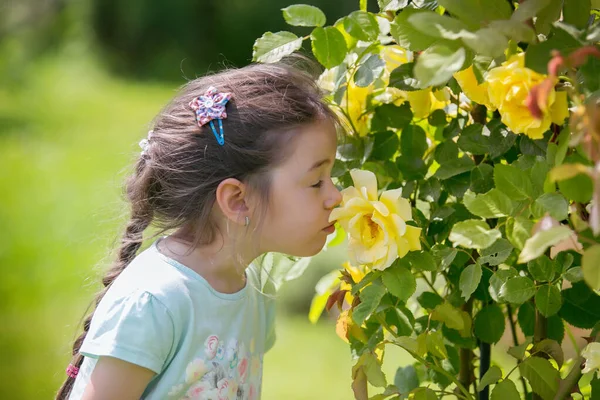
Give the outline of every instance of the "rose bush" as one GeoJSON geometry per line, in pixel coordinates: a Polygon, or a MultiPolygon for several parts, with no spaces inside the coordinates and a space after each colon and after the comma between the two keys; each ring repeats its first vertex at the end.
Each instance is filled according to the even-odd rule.
{"type": "Polygon", "coordinates": [[[357,399],[439,398],[450,395],[463,399],[567,399],[576,387],[588,398],[600,390],[600,381],[596,375],[600,312],[600,64],[598,0],[400,0],[378,0],[379,12],[372,12],[362,0],[357,10],[326,27],[326,18],[318,8],[297,4],[284,9],[284,17],[295,32],[267,33],[255,42],[254,61],[273,62],[301,48],[303,41],[310,41],[310,51],[325,69],[319,80],[333,107],[350,128],[340,145],[332,174],[343,191],[343,204],[331,214],[339,228],[330,246],[347,237],[349,263],[339,272],[327,275],[318,284],[309,317],[314,323],[324,309],[338,308],[336,333],[348,343],[354,359],[352,388],[357,399]],[[399,367],[394,377],[387,377],[380,369],[388,346],[400,346],[415,358],[415,364],[399,367]],[[509,329],[512,344],[507,353],[514,357],[515,367],[504,370],[491,362],[491,349],[509,329]],[[591,345],[566,362],[562,347],[564,337],[575,338],[574,327],[583,330],[591,345]],[[367,383],[379,390],[369,394],[367,383]]]}

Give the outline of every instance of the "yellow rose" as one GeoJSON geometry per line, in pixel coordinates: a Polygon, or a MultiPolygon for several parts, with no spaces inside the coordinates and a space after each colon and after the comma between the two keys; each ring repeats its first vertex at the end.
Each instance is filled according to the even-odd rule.
{"type": "Polygon", "coordinates": [[[586,360],[585,367],[582,371],[584,373],[600,368],[600,343],[592,342],[587,345],[584,349],[581,354],[586,360]]]}
{"type": "Polygon", "coordinates": [[[377,192],[377,180],[373,172],[354,169],[350,172],[355,186],[347,188],[342,191],[342,205],[338,208],[334,209],[330,217],[331,222],[338,221],[348,234],[349,238],[349,252],[352,263],[382,270],[388,267],[399,257],[403,257],[410,250],[420,250],[420,235],[421,229],[406,224],[406,221],[412,220],[410,204],[407,200],[401,197],[401,189],[384,191],[378,199],[377,192]]]}
{"type": "Polygon", "coordinates": [[[470,67],[455,73],[454,77],[467,97],[473,102],[484,105],[491,110],[496,110],[496,108],[490,101],[488,93],[488,83],[486,82],[479,84],[473,70],[472,64],[470,67]]]}
{"type": "Polygon", "coordinates": [[[565,92],[556,92],[553,87],[548,96],[547,105],[542,105],[543,117],[539,119],[533,116],[526,105],[527,98],[532,87],[542,83],[546,76],[524,67],[524,52],[514,55],[500,66],[489,71],[486,80],[488,84],[488,93],[490,101],[500,112],[503,123],[516,133],[524,133],[533,139],[540,139],[549,128],[551,123],[561,124],[567,116],[567,100],[565,92]]]}

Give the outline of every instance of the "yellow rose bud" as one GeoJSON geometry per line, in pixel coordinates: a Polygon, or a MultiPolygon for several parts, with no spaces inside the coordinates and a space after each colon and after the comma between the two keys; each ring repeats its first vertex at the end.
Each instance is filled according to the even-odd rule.
{"type": "Polygon", "coordinates": [[[421,250],[420,239],[421,229],[406,224],[406,221],[412,220],[411,209],[408,200],[401,197],[401,189],[384,191],[378,199],[376,178],[373,172],[354,169],[350,172],[355,186],[342,190],[342,205],[338,208],[334,209],[330,217],[331,222],[338,221],[348,234],[349,238],[349,250],[351,262],[356,265],[365,265],[371,268],[383,270],[391,265],[398,257],[402,257],[412,250],[421,250]]]}
{"type": "Polygon", "coordinates": [[[566,98],[563,94],[558,95],[553,87],[548,95],[546,104],[540,105],[543,114],[541,119],[533,116],[527,106],[526,102],[531,88],[542,83],[546,76],[525,67],[524,62],[524,52],[514,55],[500,66],[489,71],[486,80],[488,84],[488,93],[490,101],[499,110],[504,124],[515,133],[524,133],[533,139],[540,139],[549,128],[552,122],[562,123],[567,114],[566,98]]]}

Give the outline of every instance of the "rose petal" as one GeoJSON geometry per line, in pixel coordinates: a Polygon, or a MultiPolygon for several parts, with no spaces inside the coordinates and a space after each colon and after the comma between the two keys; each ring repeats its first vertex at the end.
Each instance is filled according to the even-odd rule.
{"type": "Polygon", "coordinates": [[[376,177],[374,173],[370,171],[355,169],[349,171],[355,185],[358,189],[365,188],[367,197],[366,200],[370,200],[372,201],[377,200],[377,182],[376,177]]]}

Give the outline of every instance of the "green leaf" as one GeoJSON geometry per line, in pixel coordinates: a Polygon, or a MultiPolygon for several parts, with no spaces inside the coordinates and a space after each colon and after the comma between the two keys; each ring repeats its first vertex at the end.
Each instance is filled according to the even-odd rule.
{"type": "Polygon", "coordinates": [[[413,119],[413,114],[408,103],[401,106],[397,106],[393,104],[383,104],[376,108],[371,125],[373,130],[378,131],[384,131],[391,128],[396,129],[402,129],[413,119]]]}
{"type": "Polygon", "coordinates": [[[438,0],[438,4],[447,9],[451,14],[456,16],[471,27],[479,27],[482,22],[498,19],[506,19],[510,18],[512,11],[508,3],[494,0],[438,0]]]}
{"type": "Polygon", "coordinates": [[[504,332],[505,326],[505,318],[503,313],[499,306],[494,304],[483,307],[475,316],[474,325],[474,331],[476,336],[483,342],[492,344],[498,342],[501,338],[504,332]]]}
{"type": "Polygon", "coordinates": [[[408,23],[424,34],[429,35],[448,40],[457,40],[464,37],[473,36],[473,33],[468,31],[468,27],[459,20],[431,11],[429,12],[416,13],[408,18],[408,23]]]}
{"type": "Polygon", "coordinates": [[[569,179],[561,180],[557,183],[561,193],[567,198],[575,202],[586,203],[591,200],[593,193],[593,180],[588,176],[583,174],[579,174],[569,179]]]}
{"type": "Polygon", "coordinates": [[[433,256],[436,261],[438,265],[437,270],[444,270],[448,268],[454,260],[457,255],[458,250],[454,248],[450,248],[440,244],[436,244],[431,249],[433,256]]]}
{"type": "Polygon", "coordinates": [[[589,19],[590,21],[591,1],[589,0],[569,0],[565,2],[563,8],[563,21],[568,24],[574,25],[576,27],[580,29],[584,29],[588,24],[589,19]]]}
{"type": "Polygon", "coordinates": [[[379,26],[376,19],[371,13],[364,11],[355,11],[343,20],[344,29],[352,36],[363,41],[372,41],[378,38],[379,32],[379,26]]]}
{"type": "Polygon", "coordinates": [[[479,392],[489,385],[494,384],[502,378],[502,372],[500,368],[496,366],[491,366],[481,379],[477,387],[477,391],[479,392]]]}
{"type": "Polygon", "coordinates": [[[483,249],[492,245],[495,241],[501,237],[500,231],[496,229],[490,229],[488,224],[484,221],[471,219],[469,220],[461,221],[454,225],[449,236],[450,241],[456,246],[462,246],[468,248],[483,249]]]}
{"type": "Polygon", "coordinates": [[[380,8],[380,11],[384,12],[387,11],[396,11],[400,9],[404,8],[408,5],[409,1],[410,0],[378,0],[378,4],[380,8]]]}
{"type": "Polygon", "coordinates": [[[530,26],[523,22],[512,20],[507,19],[503,20],[491,21],[488,26],[498,33],[516,41],[521,42],[530,43],[536,41],[536,35],[534,30],[530,26]]]}
{"type": "Polygon", "coordinates": [[[529,0],[526,2],[520,3],[519,6],[512,15],[511,19],[517,21],[524,22],[534,17],[543,9],[550,3],[550,0],[529,0]]]}
{"type": "Polygon", "coordinates": [[[411,268],[417,271],[437,271],[437,264],[432,254],[428,252],[422,251],[412,251],[407,254],[403,259],[404,262],[408,262],[411,266],[411,268]]]}
{"type": "Polygon", "coordinates": [[[438,358],[444,359],[448,357],[448,354],[445,347],[444,342],[443,336],[441,331],[431,331],[427,333],[426,342],[428,352],[432,355],[438,358]]]}
{"type": "Polygon", "coordinates": [[[412,125],[412,124],[405,127],[401,133],[400,141],[400,145],[402,154],[410,155],[412,156],[421,157],[424,155],[428,148],[426,133],[423,128],[417,125],[412,125]]]}
{"type": "Polygon", "coordinates": [[[417,299],[420,305],[425,309],[432,310],[436,307],[443,302],[443,299],[436,293],[424,291],[417,299]]]}
{"type": "Polygon", "coordinates": [[[533,195],[532,183],[530,178],[527,173],[512,165],[496,164],[494,168],[494,181],[497,189],[499,189],[512,199],[517,200],[525,200],[531,198],[533,195]]]}
{"type": "Polygon", "coordinates": [[[385,293],[386,292],[384,286],[372,284],[364,288],[360,294],[360,298],[361,302],[354,310],[352,316],[353,320],[360,326],[368,316],[376,309],[385,293]]]}
{"type": "Polygon", "coordinates": [[[566,220],[568,216],[568,210],[569,204],[567,200],[561,195],[557,193],[546,193],[536,199],[535,204],[540,207],[541,214],[539,212],[537,216],[534,212],[534,217],[540,218],[547,213],[558,221],[566,220]]]}
{"type": "Polygon", "coordinates": [[[319,8],[309,5],[299,4],[294,5],[282,9],[284,19],[289,25],[298,26],[306,26],[310,27],[317,26],[322,27],[326,22],[326,16],[319,8]]]}
{"type": "Polygon", "coordinates": [[[585,281],[592,289],[596,290],[600,290],[600,245],[594,245],[585,250],[582,259],[582,263],[583,277],[585,281]]]}
{"type": "Polygon", "coordinates": [[[440,39],[423,33],[418,30],[408,22],[408,18],[413,15],[419,13],[428,12],[426,11],[409,8],[405,8],[395,17],[394,21],[391,25],[391,34],[395,40],[401,47],[414,51],[421,51],[428,48],[440,39]]]}
{"type": "Polygon", "coordinates": [[[553,23],[560,18],[563,6],[563,0],[551,0],[548,5],[541,10],[537,13],[537,17],[535,23],[535,27],[537,32],[547,36],[549,33],[553,23]]]}
{"type": "Polygon", "coordinates": [[[362,354],[361,358],[364,369],[367,379],[372,386],[379,387],[386,387],[387,385],[385,374],[381,371],[381,365],[377,357],[371,352],[369,351],[362,354]]]}
{"type": "Polygon", "coordinates": [[[583,271],[581,267],[574,267],[567,270],[564,275],[564,278],[573,283],[576,283],[581,281],[584,279],[583,275],[583,271]]]}
{"type": "MultiPolygon", "coordinates": [[[[547,65],[551,58],[551,54],[552,50],[557,50],[561,52],[563,56],[567,56],[573,51],[582,45],[579,41],[566,31],[558,27],[554,26],[553,30],[554,34],[547,40],[539,43],[533,43],[528,46],[525,56],[525,66],[539,73],[548,74],[547,65]]],[[[520,9],[533,1],[529,0],[518,9],[520,9]]]]}
{"type": "Polygon", "coordinates": [[[506,300],[499,295],[501,289],[508,279],[518,276],[518,272],[514,268],[510,267],[509,269],[500,269],[493,274],[490,279],[488,290],[493,300],[497,302],[503,302],[506,300]]]}
{"type": "Polygon", "coordinates": [[[490,400],[520,400],[521,398],[519,393],[513,381],[506,379],[501,382],[495,385],[494,389],[492,390],[490,400]]]}
{"type": "Polygon", "coordinates": [[[532,355],[537,352],[542,352],[553,358],[557,363],[559,368],[561,368],[564,362],[564,354],[560,345],[557,341],[550,339],[544,339],[534,345],[530,352],[532,355]]]}
{"type": "Polygon", "coordinates": [[[399,146],[399,139],[396,133],[392,131],[388,131],[384,132],[380,132],[373,135],[374,139],[374,143],[372,153],[371,151],[370,159],[379,160],[386,160],[393,157],[392,156],[396,153],[399,146]]]}
{"type": "Polygon", "coordinates": [[[419,387],[419,380],[416,369],[411,365],[409,365],[405,367],[399,367],[396,372],[394,380],[394,384],[398,389],[399,393],[407,393],[416,388],[419,387]]]}
{"type": "Polygon", "coordinates": [[[506,239],[501,238],[496,241],[493,245],[480,251],[480,255],[479,262],[482,264],[488,263],[490,266],[494,266],[498,265],[502,263],[509,257],[511,253],[514,248],[506,239]]]}
{"type": "Polygon", "coordinates": [[[562,301],[561,294],[559,289],[552,285],[544,285],[539,288],[535,296],[535,300],[536,306],[540,313],[546,317],[552,316],[557,313],[561,309],[562,301]]]}
{"type": "Polygon", "coordinates": [[[436,146],[434,156],[435,160],[440,164],[448,164],[455,160],[458,160],[458,155],[459,149],[456,143],[450,140],[450,141],[441,142],[436,146]]]}
{"type": "Polygon", "coordinates": [[[516,304],[521,304],[525,302],[535,295],[536,291],[533,281],[527,277],[515,277],[507,280],[502,286],[498,295],[503,298],[508,302],[516,304]]]}
{"type": "Polygon", "coordinates": [[[472,154],[481,155],[488,153],[490,144],[489,141],[489,136],[483,135],[484,126],[477,123],[466,126],[461,133],[457,142],[458,146],[464,151],[472,153],[472,154]]]}
{"type": "Polygon", "coordinates": [[[554,264],[547,256],[543,255],[528,262],[527,265],[529,271],[532,277],[537,281],[543,282],[546,281],[551,281],[554,277],[555,267],[554,269],[554,264]]]}
{"type": "Polygon", "coordinates": [[[414,75],[423,87],[441,85],[446,83],[452,76],[456,72],[461,69],[465,61],[466,55],[464,48],[451,48],[444,44],[435,44],[423,52],[417,60],[414,70],[414,75]]]}
{"type": "Polygon", "coordinates": [[[274,33],[268,32],[264,33],[262,37],[256,40],[253,49],[253,61],[256,61],[264,63],[271,63],[275,62],[301,48],[303,39],[290,32],[284,31],[274,33]]]}
{"type": "Polygon", "coordinates": [[[435,392],[431,389],[424,387],[420,387],[411,391],[410,394],[412,400],[437,400],[437,397],[435,392]]]}
{"type": "Polygon", "coordinates": [[[508,45],[508,38],[497,29],[493,27],[487,27],[478,30],[471,35],[463,37],[463,42],[475,52],[475,53],[495,58],[503,55],[508,45]]]}
{"type": "Polygon", "coordinates": [[[450,178],[455,176],[472,170],[474,166],[474,162],[471,158],[467,156],[463,156],[463,157],[453,160],[447,162],[440,168],[435,172],[434,176],[442,180],[450,178]]]}
{"type": "Polygon", "coordinates": [[[438,110],[434,110],[429,116],[428,119],[428,123],[432,126],[444,126],[447,124],[447,120],[446,113],[445,111],[441,109],[436,109],[438,110]]]}
{"type": "MultiPolygon", "coordinates": [[[[523,333],[527,337],[533,337],[535,326],[535,318],[536,313],[534,305],[530,302],[528,302],[523,304],[519,307],[517,319],[523,333]]],[[[523,356],[519,357],[523,359],[523,356]]],[[[523,353],[524,355],[524,348],[523,353]]]]}
{"type": "Polygon", "coordinates": [[[600,319],[600,296],[594,293],[585,283],[582,282],[573,284],[573,287],[562,291],[563,300],[563,304],[559,312],[560,317],[573,326],[584,329],[591,329],[600,319]]]}
{"type": "Polygon", "coordinates": [[[490,157],[494,159],[505,154],[506,152],[510,150],[516,141],[517,137],[514,133],[510,132],[506,126],[502,124],[497,124],[494,126],[493,122],[499,120],[492,120],[488,125],[491,132],[490,137],[490,157]]]}
{"type": "Polygon", "coordinates": [[[534,392],[541,396],[545,400],[552,400],[557,391],[560,378],[559,373],[548,360],[538,357],[529,357],[519,364],[519,370],[522,376],[528,380],[534,392]]]}
{"type": "Polygon", "coordinates": [[[454,329],[459,331],[464,329],[465,323],[462,315],[460,310],[454,307],[449,303],[443,303],[436,306],[431,315],[431,319],[435,321],[439,321],[443,323],[450,328],[454,329]]]}
{"type": "Polygon", "coordinates": [[[420,85],[417,79],[413,75],[414,63],[410,62],[401,65],[393,70],[390,75],[389,82],[389,87],[394,87],[406,91],[411,91],[420,90],[420,85]]]}
{"type": "Polygon", "coordinates": [[[397,297],[401,300],[405,302],[414,294],[416,287],[416,281],[412,273],[406,268],[400,265],[395,265],[383,271],[382,279],[383,283],[390,293],[397,297]]]}
{"type": "Polygon", "coordinates": [[[513,204],[509,197],[499,190],[497,189],[493,189],[486,193],[477,195],[470,191],[465,192],[463,200],[466,207],[472,214],[485,218],[496,218],[508,216],[512,213],[513,208],[513,204]]]}
{"type": "Polygon", "coordinates": [[[480,263],[477,263],[468,265],[461,273],[459,283],[459,287],[461,291],[461,295],[466,301],[470,298],[472,294],[476,289],[481,279],[482,275],[482,269],[480,263]]]}
{"type": "Polygon", "coordinates": [[[491,165],[482,163],[480,164],[471,171],[470,179],[471,181],[470,186],[470,190],[475,193],[484,193],[490,191],[493,187],[493,168],[491,165]]]}
{"type": "Polygon", "coordinates": [[[320,63],[327,68],[332,68],[338,65],[343,61],[347,51],[346,41],[340,31],[333,27],[324,27],[326,28],[316,27],[311,34],[311,40],[312,52],[320,63]]]}
{"type": "Polygon", "coordinates": [[[354,81],[358,87],[367,87],[373,83],[380,76],[384,69],[385,63],[378,54],[373,54],[368,57],[366,61],[361,64],[354,76],[354,81]]]}
{"type": "Polygon", "coordinates": [[[573,232],[566,226],[557,226],[544,231],[539,231],[526,241],[522,251],[519,256],[518,263],[525,263],[540,256],[550,247],[572,236],[573,232]]]}
{"type": "Polygon", "coordinates": [[[526,218],[520,217],[516,217],[514,218],[508,218],[506,225],[506,234],[509,241],[518,249],[523,249],[527,240],[529,239],[531,235],[530,233],[534,225],[532,221],[526,218]]]}

